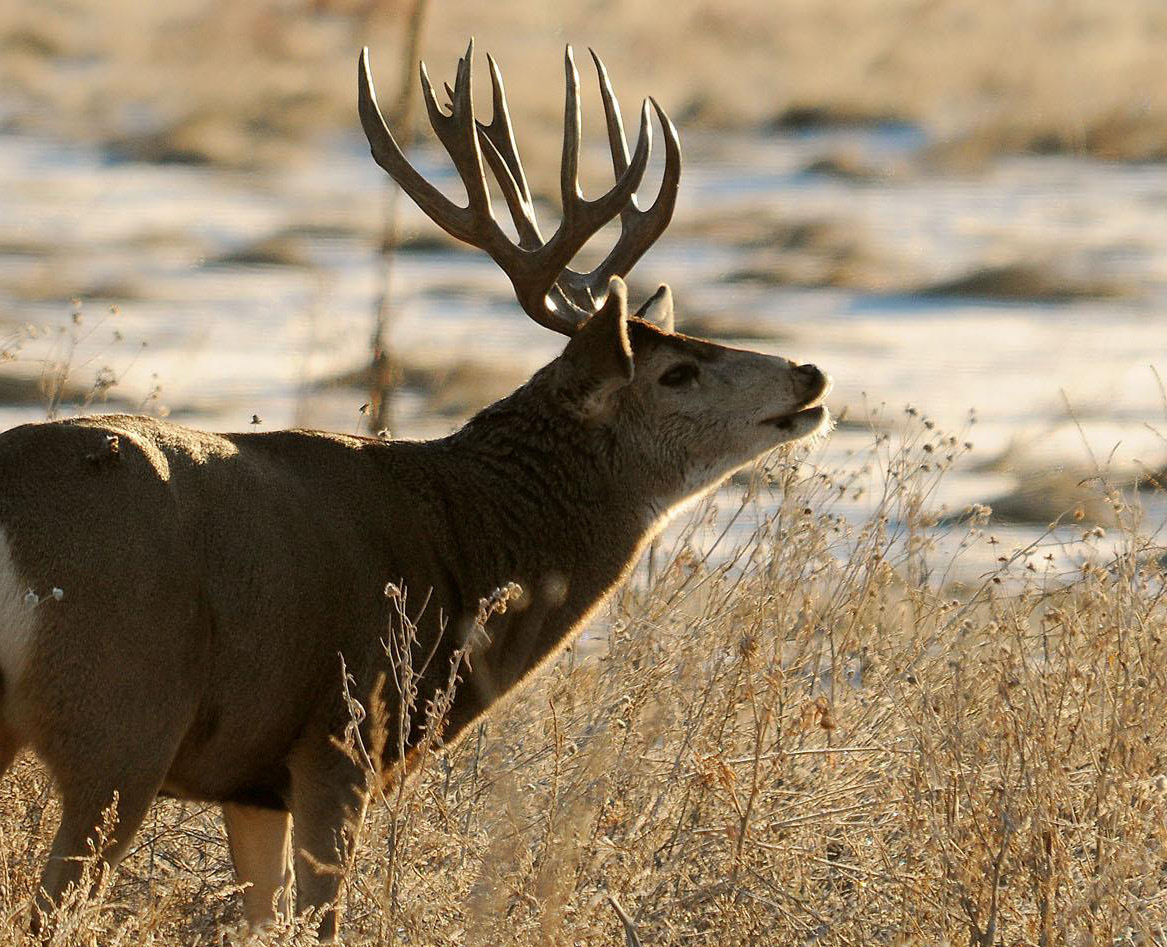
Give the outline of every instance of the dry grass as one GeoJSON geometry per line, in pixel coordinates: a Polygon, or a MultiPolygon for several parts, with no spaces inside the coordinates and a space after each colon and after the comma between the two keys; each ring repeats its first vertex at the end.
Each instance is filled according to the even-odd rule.
{"type": "MultiPolygon", "coordinates": [[[[349,885],[348,944],[977,944],[1153,944],[1167,936],[1167,624],[1164,577],[1118,493],[1106,494],[1122,526],[1118,555],[1103,551],[1096,531],[1072,544],[1073,573],[1054,574],[1043,546],[1003,552],[998,567],[957,601],[946,588],[950,564],[931,548],[929,497],[959,449],[956,440],[915,421],[846,470],[827,472],[786,457],[756,479],[714,555],[709,555],[709,505],[613,602],[604,628],[448,754],[425,756],[419,777],[375,804],[349,885]],[[874,516],[853,528],[833,506],[873,483],[879,496],[874,516]]],[[[80,907],[56,944],[230,943],[239,918],[222,833],[212,811],[169,803],[158,806],[133,855],[101,898],[80,907]]],[[[0,786],[0,906],[4,941],[21,943],[24,909],[50,836],[54,805],[41,769],[26,760],[0,786]]],[[[307,944],[303,927],[274,933],[249,943],[307,944]]],[[[960,551],[992,540],[973,522],[960,551]]]]}
{"type": "MultiPolygon", "coordinates": [[[[628,102],[654,92],[684,126],[790,126],[896,118],[921,122],[946,144],[936,155],[967,163],[1006,150],[1083,152],[1110,158],[1162,159],[1167,115],[1159,90],[1167,86],[1167,60],[1160,54],[1167,34],[1167,13],[1156,0],[984,4],[966,0],[856,0],[827,7],[817,0],[764,4],[753,0],[681,0],[669,4],[667,17],[653,0],[600,0],[587,4],[447,1],[433,5],[422,50],[439,77],[449,75],[470,34],[498,56],[507,72],[514,106],[527,129],[559,123],[558,79],[562,44],[593,45],[604,53],[628,102]]],[[[104,141],[125,155],[146,159],[259,164],[295,155],[294,143],[338,127],[354,128],[354,52],[365,42],[374,49],[381,82],[396,84],[407,4],[378,0],[266,0],[241,5],[217,0],[187,0],[145,5],[124,0],[5,0],[0,7],[0,73],[8,94],[24,102],[16,121],[104,141]]]]}
{"type": "Polygon", "coordinates": [[[7,372],[0,377],[0,403],[43,408],[47,419],[54,419],[64,411],[81,414],[93,411],[144,411],[148,407],[157,408],[157,385],[145,401],[138,403],[127,401],[119,387],[122,376],[133,366],[146,344],[139,343],[127,362],[123,362],[120,371],[104,361],[79,357],[79,350],[92,336],[111,338],[111,348],[127,341],[116,326],[117,306],[111,306],[96,318],[88,319],[79,300],[73,299],[70,323],[51,328],[41,328],[31,324],[0,326],[0,366],[23,361],[25,370],[35,367],[35,374],[19,371],[7,372]],[[49,342],[43,358],[28,360],[20,358],[26,344],[38,339],[49,342]]]}

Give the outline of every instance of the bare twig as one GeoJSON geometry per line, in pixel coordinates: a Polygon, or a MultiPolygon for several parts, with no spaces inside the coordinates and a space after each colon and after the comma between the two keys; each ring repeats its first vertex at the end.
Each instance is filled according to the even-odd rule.
{"type": "MultiPolygon", "coordinates": [[[[382,267],[382,283],[377,305],[371,344],[369,429],[374,432],[391,428],[391,407],[392,391],[398,384],[400,371],[391,349],[390,334],[394,312],[392,297],[394,260],[400,241],[400,222],[401,188],[396,182],[390,182],[381,245],[382,267]]],[[[407,32],[407,48],[403,59],[398,99],[394,114],[398,117],[401,147],[408,147],[412,141],[415,96],[413,92],[415,63],[419,60],[421,41],[429,0],[412,0],[407,32]]]]}

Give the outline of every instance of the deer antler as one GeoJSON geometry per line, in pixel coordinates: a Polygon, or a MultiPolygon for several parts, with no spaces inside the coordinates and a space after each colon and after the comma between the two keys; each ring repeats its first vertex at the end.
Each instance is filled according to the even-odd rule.
{"type": "Polygon", "coordinates": [[[473,42],[459,61],[453,90],[446,86],[450,99],[448,115],[438,103],[424,63],[420,67],[421,84],[431,125],[451,158],[468,194],[466,207],[451,202],[411,166],[387,126],[377,104],[365,47],[359,61],[359,114],[374,158],[431,219],[456,238],[486,251],[510,279],[522,307],[535,322],[570,336],[602,305],[611,275],[624,276],[667,227],[675,207],[681,164],[678,134],[659,103],[650,99],[665,136],[665,168],[659,195],[650,207],[642,211],[634,200],[652,149],[648,101],[643,104],[636,148],[630,159],[620,113],[604,64],[592,50],[600,85],[615,176],[615,185],[597,200],[584,199],[577,179],[581,128],[578,75],[570,46],[565,53],[566,86],[565,129],[560,180],[563,218],[556,232],[546,241],[540,233],[527,180],[517,150],[500,70],[492,57],[488,57],[492,85],[493,115],[489,125],[475,120],[471,94],[473,42]],[[585,243],[618,214],[622,233],[603,262],[585,274],[567,266],[585,243]],[[484,154],[505,199],[518,236],[518,243],[512,242],[494,216],[483,164],[484,154]]]}

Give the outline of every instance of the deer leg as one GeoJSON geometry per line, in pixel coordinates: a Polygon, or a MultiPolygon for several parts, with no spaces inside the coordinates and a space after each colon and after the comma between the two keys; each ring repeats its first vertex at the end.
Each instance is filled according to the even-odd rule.
{"type": "Polygon", "coordinates": [[[290,917],[292,888],[291,847],[292,820],[289,812],[233,803],[224,803],[222,807],[230,851],[238,881],[245,886],[242,895],[245,915],[248,923],[253,929],[290,917]]]}
{"type": "Polygon", "coordinates": [[[298,910],[315,909],[321,911],[318,932],[321,942],[334,942],[340,925],[342,887],[350,869],[367,803],[366,778],[363,769],[345,756],[329,741],[323,741],[312,750],[297,752],[291,766],[291,798],[295,848],[295,873],[298,910]]]}
{"type": "Polygon", "coordinates": [[[92,887],[96,887],[104,875],[115,867],[125,855],[153,800],[165,774],[165,767],[161,766],[144,775],[140,772],[124,775],[122,779],[86,785],[79,780],[61,784],[63,814],[38,891],[32,925],[34,933],[41,929],[42,917],[50,917],[68,890],[83,881],[85,863],[95,851],[99,858],[96,877],[92,878],[92,887]],[[102,828],[106,811],[113,805],[117,793],[116,817],[110,837],[99,839],[97,829],[102,828]]]}

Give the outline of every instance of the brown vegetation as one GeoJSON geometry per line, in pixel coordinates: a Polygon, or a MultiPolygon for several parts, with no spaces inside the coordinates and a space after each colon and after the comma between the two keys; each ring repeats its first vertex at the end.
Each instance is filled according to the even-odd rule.
{"type": "MultiPolygon", "coordinates": [[[[1025,552],[991,547],[998,568],[956,600],[942,590],[953,563],[932,550],[927,501],[951,444],[935,431],[915,429],[905,450],[888,455],[882,432],[872,453],[837,471],[784,459],[757,477],[736,521],[763,525],[730,533],[709,557],[713,502],[622,591],[588,637],[518,701],[446,756],[426,756],[420,776],[374,806],[350,883],[350,944],[589,944],[1158,943],[1167,935],[1167,721],[1163,549],[1150,547],[1103,487],[1063,478],[991,500],[998,517],[1043,525],[1059,516],[1110,524],[1121,549],[1113,559],[1091,533],[1070,551],[1076,570],[1057,574],[1044,546],[1025,552]],[[862,489],[870,461],[890,472],[871,520],[849,526],[831,504],[862,489]]],[[[559,101],[521,73],[551,75],[565,39],[602,48],[629,102],[650,82],[685,123],[787,128],[907,116],[956,141],[937,158],[975,164],[1005,150],[1082,152],[1109,158],[1161,158],[1165,114],[1145,90],[1165,88],[1167,19],[1153,2],[986,6],[961,1],[755,4],[682,4],[664,21],[653,3],[529,6],[454,3],[432,20],[426,58],[452,64],[470,31],[509,64],[514,111],[557,125],[559,101]],[[673,69],[680,36],[688,69],[673,69]]],[[[253,165],[295,156],[295,141],[353,124],[351,58],[361,42],[392,48],[397,6],[375,3],[230,4],[8,3],[0,7],[0,76],[32,105],[15,122],[105,140],[127,157],[253,165]]],[[[54,932],[54,945],[243,942],[239,903],[217,810],[162,801],[111,886],[54,932]]],[[[59,814],[44,770],[25,758],[0,782],[0,940],[27,944],[27,908],[59,814]]],[[[706,222],[719,241],[762,251],[740,279],[852,286],[866,248],[840,224],[780,225],[737,217],[706,222]]],[[[929,287],[932,294],[1039,300],[1114,294],[1030,267],[1009,265],[929,287]]],[[[429,393],[436,410],[468,411],[513,385],[474,362],[404,367],[406,383],[429,393]]],[[[312,944],[306,924],[245,941],[250,944],[312,944]]],[[[9,380],[0,400],[43,399],[40,380],[9,380]]],[[[697,332],[747,338],[749,326],[716,315],[697,332]]],[[[972,548],[995,542],[974,522],[956,525],[972,548]]],[[[79,404],[93,397],[91,385],[60,389],[79,404]]],[[[450,249],[427,232],[411,247],[450,249]]],[[[292,234],[284,262],[296,264],[301,245],[292,234]]]]}
{"type": "MultiPolygon", "coordinates": [[[[936,591],[946,564],[930,552],[920,505],[947,463],[950,439],[924,428],[907,431],[907,449],[857,459],[855,469],[822,472],[784,460],[756,484],[737,519],[770,509],[757,528],[707,557],[709,506],[699,512],[647,579],[643,573],[616,599],[601,627],[505,714],[491,720],[447,757],[428,757],[418,778],[374,806],[350,887],[351,944],[614,944],[631,931],[643,944],[816,942],[826,944],[1156,942],[1167,924],[1162,868],[1166,826],[1167,629],[1162,580],[1133,532],[1112,561],[1086,540],[1075,553],[1082,566],[1072,575],[1054,575],[1042,549],[1011,553],[961,602],[936,591]],[[854,530],[833,514],[832,498],[856,489],[859,465],[876,460],[892,472],[875,518],[854,530]]],[[[160,805],[114,885],[57,934],[54,944],[214,943],[239,922],[222,831],[213,812],[169,803],[160,805]]],[[[2,904],[5,941],[22,942],[22,915],[54,818],[44,773],[27,760],[3,782],[0,809],[6,827],[2,904]]],[[[310,944],[302,928],[277,931],[250,943],[310,944]]]]}
{"type": "MultiPolygon", "coordinates": [[[[685,125],[803,128],[906,120],[921,123],[966,164],[1003,151],[1067,151],[1121,159],[1162,159],[1167,112],[1153,91],[1167,86],[1167,63],[1161,55],[1167,19],[1156,0],[1126,2],[984,4],[955,0],[922,5],[911,0],[858,0],[826,9],[811,0],[778,4],[698,0],[672,5],[666,18],[652,2],[532,5],[451,0],[429,22],[422,52],[433,64],[454,62],[470,33],[504,62],[523,63],[528,72],[513,72],[510,91],[517,112],[557,125],[561,109],[547,98],[541,77],[553,74],[563,41],[595,46],[620,67],[612,78],[631,102],[651,88],[685,125]]],[[[352,124],[351,61],[360,45],[403,50],[406,6],[376,0],[358,3],[276,2],[234,4],[213,0],[179,0],[165,4],[7,0],[0,8],[0,80],[23,104],[13,121],[108,142],[129,158],[258,165],[295,156],[295,143],[352,124]]]]}

